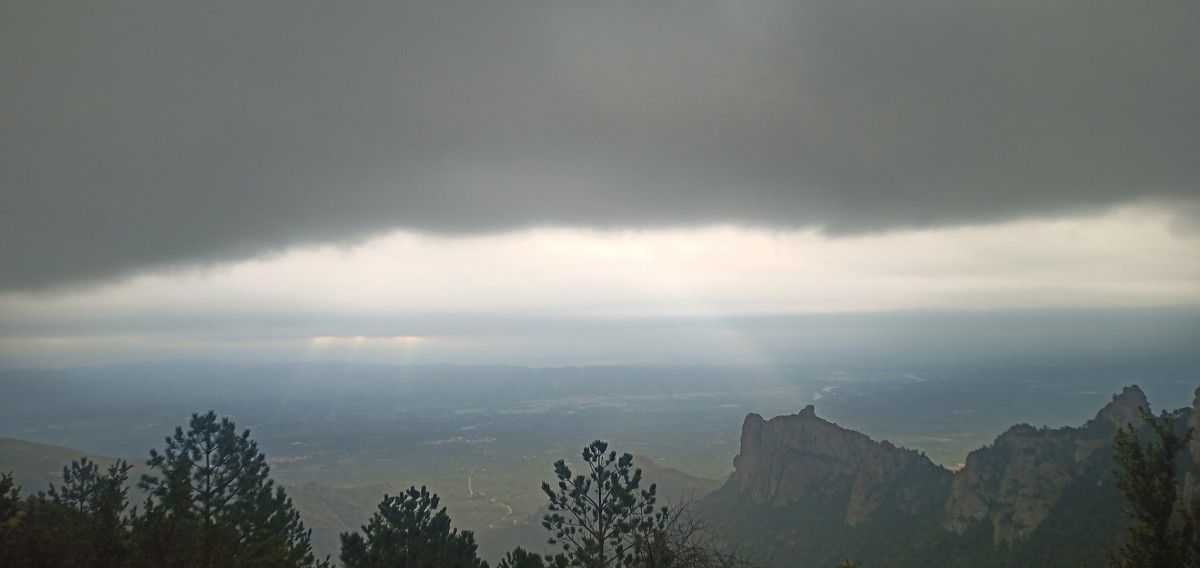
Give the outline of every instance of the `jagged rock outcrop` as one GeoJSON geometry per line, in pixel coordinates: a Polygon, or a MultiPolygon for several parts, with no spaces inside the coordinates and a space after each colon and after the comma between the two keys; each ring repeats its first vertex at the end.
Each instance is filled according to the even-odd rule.
{"type": "Polygon", "coordinates": [[[955,475],[951,496],[946,508],[945,529],[961,534],[982,522],[990,523],[994,542],[1004,546],[1028,537],[1042,522],[1062,497],[1069,485],[1082,474],[1096,452],[1110,445],[1116,428],[1142,422],[1141,410],[1149,408],[1144,392],[1137,386],[1127,387],[1097,414],[1096,418],[1080,428],[1040,429],[1024,424],[1015,426],[999,436],[993,444],[969,453],[963,468],[955,475]]]}
{"type": "Polygon", "coordinates": [[[754,502],[778,507],[809,502],[818,502],[844,509],[845,524],[854,525],[869,519],[885,502],[892,502],[904,510],[914,513],[936,508],[939,498],[948,487],[951,474],[916,451],[896,447],[888,442],[876,442],[863,434],[843,428],[817,417],[813,406],[809,405],[797,415],[774,417],[768,421],[756,414],[748,415],[743,425],[740,454],[734,460],[735,471],[729,481],[754,502]]]}
{"type": "Polygon", "coordinates": [[[1149,411],[1149,404],[1143,391],[1136,384],[1124,388],[1121,393],[1114,395],[1112,401],[1097,413],[1095,421],[1108,423],[1121,428],[1127,424],[1138,425],[1142,423],[1142,411],[1149,411]]]}
{"type": "MultiPolygon", "coordinates": [[[[1146,395],[1135,386],[1124,389],[1089,422],[1077,428],[1038,428],[1025,424],[1013,426],[988,446],[970,453],[963,468],[953,475],[917,452],[880,442],[817,417],[812,405],[795,415],[765,419],[753,413],[745,419],[735,471],[725,485],[696,503],[729,542],[785,560],[774,565],[834,565],[840,558],[853,557],[870,566],[975,566],[1012,567],[1062,565],[1101,565],[1129,527],[1114,471],[1114,436],[1118,427],[1143,424],[1141,408],[1148,409],[1146,395]]],[[[1200,440],[1193,440],[1182,473],[1193,489],[1200,492],[1200,440]]],[[[1171,415],[1200,431],[1200,389],[1193,407],[1177,410],[1171,415]]]]}

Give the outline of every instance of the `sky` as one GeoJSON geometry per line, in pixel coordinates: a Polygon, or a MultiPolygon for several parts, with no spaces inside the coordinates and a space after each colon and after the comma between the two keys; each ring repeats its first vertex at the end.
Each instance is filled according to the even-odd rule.
{"type": "Polygon", "coordinates": [[[861,357],[861,351],[945,357],[949,353],[1031,355],[1057,351],[1189,349],[1200,335],[1200,8],[1179,0],[1012,2],[725,1],[441,2],[382,3],[249,2],[0,2],[0,366],[63,366],[166,358],[349,359],[403,363],[648,364],[749,363],[861,357]]]}

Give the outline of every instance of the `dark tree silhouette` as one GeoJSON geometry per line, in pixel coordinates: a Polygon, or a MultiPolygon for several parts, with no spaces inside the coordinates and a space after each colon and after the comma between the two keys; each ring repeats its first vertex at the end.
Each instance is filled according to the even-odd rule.
{"type": "Polygon", "coordinates": [[[20,487],[16,486],[12,473],[0,474],[0,565],[11,565],[13,561],[9,558],[14,542],[14,534],[17,526],[20,521],[21,510],[20,493],[20,487]]]}
{"type": "Polygon", "coordinates": [[[50,485],[49,490],[20,502],[9,478],[3,508],[9,510],[0,538],[0,559],[5,566],[64,566],[115,567],[126,565],[129,551],[129,517],[126,513],[126,488],[129,466],[121,460],[104,470],[85,457],[63,468],[63,482],[60,486],[50,485]]]}
{"type": "Polygon", "coordinates": [[[1197,544],[1197,527],[1195,520],[1200,509],[1195,503],[1185,505],[1180,498],[1177,471],[1178,459],[1192,435],[1191,429],[1182,430],[1165,410],[1158,418],[1142,408],[1143,419],[1151,435],[1150,439],[1143,440],[1137,428],[1130,424],[1118,431],[1115,439],[1118,486],[1127,498],[1127,513],[1133,521],[1127,540],[1121,546],[1112,564],[1121,568],[1167,568],[1200,565],[1200,558],[1193,552],[1197,544]]]}
{"type": "Polygon", "coordinates": [[[554,464],[557,481],[556,487],[544,482],[541,487],[550,500],[550,513],[543,518],[543,526],[553,534],[548,543],[560,545],[572,565],[595,568],[639,566],[643,561],[636,543],[638,536],[664,528],[667,518],[666,509],[655,511],[656,487],[652,484],[646,490],[640,489],[642,474],[640,469],[632,469],[633,455],[626,453],[618,457],[615,451],[609,452],[607,443],[597,440],[582,450],[583,474],[575,475],[562,459],[554,464]]]}
{"type": "Polygon", "coordinates": [[[50,486],[49,493],[51,501],[73,510],[76,514],[72,529],[74,539],[86,546],[95,566],[120,566],[125,563],[129,548],[128,535],[130,520],[126,513],[128,503],[126,483],[131,466],[120,460],[110,465],[103,474],[98,465],[85,457],[63,468],[63,484],[59,487],[50,486]]]}
{"type": "Polygon", "coordinates": [[[544,557],[528,551],[520,547],[518,547],[508,553],[499,561],[498,568],[566,568],[570,565],[566,557],[560,554],[552,557],[544,557]]]}
{"type": "Polygon", "coordinates": [[[153,450],[148,465],[156,474],[143,476],[140,486],[149,493],[144,515],[135,520],[135,538],[141,564],[183,566],[306,566],[316,564],[309,541],[309,535],[286,493],[269,478],[269,466],[247,430],[238,435],[233,422],[210,411],[204,415],[193,414],[187,432],[180,427],[167,439],[163,453],[153,450]]]}
{"type": "Polygon", "coordinates": [[[419,490],[411,486],[405,493],[397,496],[385,496],[366,526],[362,526],[362,533],[343,533],[340,557],[346,568],[423,567],[450,568],[486,568],[487,564],[478,558],[473,533],[451,528],[451,521],[444,508],[438,509],[439,497],[423,487],[419,490]]]}

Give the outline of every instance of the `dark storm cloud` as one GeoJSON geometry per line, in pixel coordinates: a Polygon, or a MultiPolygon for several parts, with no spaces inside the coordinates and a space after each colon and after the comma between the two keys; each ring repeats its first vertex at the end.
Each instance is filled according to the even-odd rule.
{"type": "Polygon", "coordinates": [[[494,231],[538,224],[639,227],[724,222],[770,226],[817,226],[836,233],[976,222],[1077,211],[1137,200],[1192,201],[1200,183],[1200,8],[1183,0],[966,1],[594,2],[437,2],[420,3],[6,2],[0,19],[0,289],[29,289],[106,277],[142,268],[244,257],[296,244],[354,239],[394,227],[445,233],[494,231]]]}

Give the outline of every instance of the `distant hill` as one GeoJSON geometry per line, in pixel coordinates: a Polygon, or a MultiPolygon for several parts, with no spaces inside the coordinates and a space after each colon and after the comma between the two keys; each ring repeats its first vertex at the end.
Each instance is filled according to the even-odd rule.
{"type": "Polygon", "coordinates": [[[651,458],[640,456],[634,456],[634,467],[643,470],[643,487],[653,482],[657,487],[658,500],[663,504],[682,503],[702,498],[718,488],[723,484],[718,480],[705,478],[692,475],[674,468],[664,466],[651,458]]]}
{"type": "MultiPolygon", "coordinates": [[[[397,488],[386,488],[382,486],[336,487],[314,484],[306,484],[301,486],[285,486],[307,527],[313,530],[312,539],[314,550],[319,556],[329,555],[336,558],[340,545],[339,536],[341,532],[355,530],[366,522],[385,492],[396,493],[397,488]]],[[[12,473],[23,494],[28,495],[45,490],[51,482],[61,484],[63,466],[84,456],[105,468],[115,462],[116,458],[93,454],[78,449],[0,437],[0,472],[12,473]]],[[[147,472],[143,460],[130,460],[132,468],[129,479],[131,501],[135,503],[141,500],[136,485],[142,474],[147,472]]]]}
{"type": "MultiPolygon", "coordinates": [[[[61,484],[63,467],[72,461],[85,457],[105,468],[116,462],[116,458],[92,454],[74,448],[31,442],[17,439],[0,437],[0,473],[11,473],[24,494],[28,495],[45,490],[51,482],[61,484]]],[[[139,460],[130,463],[134,468],[130,473],[130,486],[135,486],[141,475],[145,473],[144,464],[139,460]]]]}
{"type": "Polygon", "coordinates": [[[313,483],[294,486],[285,486],[305,525],[313,530],[311,540],[315,553],[320,557],[329,556],[336,559],[340,550],[340,533],[359,530],[376,510],[385,493],[397,494],[401,488],[381,485],[363,486],[332,486],[313,483]]]}
{"type": "MultiPolygon", "coordinates": [[[[811,405],[798,414],[765,420],[753,413],[746,418],[734,473],[722,487],[698,503],[725,538],[758,556],[757,560],[780,566],[832,566],[843,558],[856,558],[866,566],[1102,566],[1127,527],[1113,473],[1113,437],[1120,424],[1141,424],[1139,408],[1149,409],[1144,393],[1135,385],[1120,393],[1089,422],[1078,428],[1037,428],[1024,424],[1012,427],[989,445],[970,453],[962,470],[949,472],[916,452],[880,442],[817,417],[811,405]]],[[[1200,443],[1186,457],[1189,483],[1200,484],[1200,459],[1200,443]]],[[[1174,413],[1194,426],[1200,424],[1200,393],[1192,407],[1174,413]]]]}

